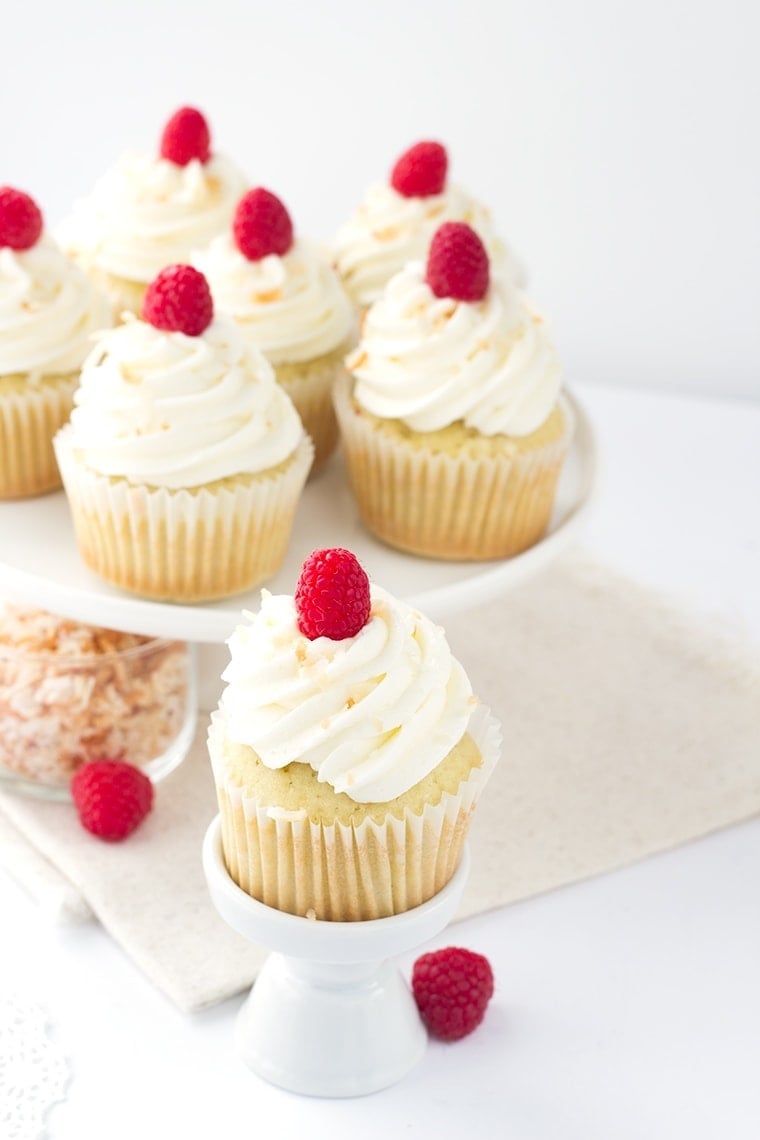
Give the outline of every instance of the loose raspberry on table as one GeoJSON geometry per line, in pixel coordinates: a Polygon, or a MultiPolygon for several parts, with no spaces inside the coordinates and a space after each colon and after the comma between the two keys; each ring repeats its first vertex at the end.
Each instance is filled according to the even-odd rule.
{"type": "Polygon", "coordinates": [[[128,837],[149,813],[153,804],[153,785],[143,771],[124,761],[110,760],[96,760],[82,765],[71,779],[71,793],[82,825],[94,835],[108,841],[120,841],[128,837]]]}
{"type": "Polygon", "coordinates": [[[203,114],[194,107],[184,106],[174,113],[164,127],[160,143],[160,156],[179,166],[186,166],[192,159],[196,159],[205,164],[210,158],[210,144],[211,140],[209,126],[203,114]]]}
{"type": "Polygon", "coordinates": [[[272,254],[283,256],[292,248],[294,238],[292,221],[284,203],[274,194],[260,186],[247,192],[238,203],[233,222],[233,235],[238,248],[248,260],[256,261],[272,254]]]}
{"type": "Polygon", "coordinates": [[[43,219],[41,211],[33,199],[24,192],[9,186],[1,186],[0,191],[0,247],[7,247],[17,251],[27,250],[36,244],[42,232],[43,226],[43,219]]]}
{"type": "Polygon", "coordinates": [[[448,158],[446,150],[440,143],[433,141],[421,141],[404,152],[394,165],[391,175],[391,186],[404,197],[426,197],[439,194],[444,190],[448,166],[448,158]]]}
{"type": "Polygon", "coordinates": [[[142,304],[142,318],[157,329],[181,332],[189,336],[200,336],[211,323],[214,313],[212,295],[205,276],[199,271],[188,265],[171,265],[160,271],[147,290],[142,304]]]}
{"type": "Polygon", "coordinates": [[[464,948],[449,947],[422,955],[414,964],[412,978],[412,991],[423,1021],[431,1034],[445,1041],[457,1040],[471,1033],[482,1021],[494,988],[493,975],[490,964],[484,956],[464,948]]]}
{"type": "Polygon", "coordinates": [[[299,630],[311,641],[323,635],[333,640],[340,640],[355,636],[367,623],[370,613],[370,589],[368,577],[353,553],[343,548],[315,550],[304,562],[295,592],[295,599],[299,630]]]}
{"type": "Polygon", "coordinates": [[[464,222],[448,222],[441,225],[434,235],[429,249],[426,272],[426,281],[435,295],[441,298],[448,297],[459,301],[474,302],[482,300],[488,291],[490,276],[488,254],[478,234],[464,222]]]}

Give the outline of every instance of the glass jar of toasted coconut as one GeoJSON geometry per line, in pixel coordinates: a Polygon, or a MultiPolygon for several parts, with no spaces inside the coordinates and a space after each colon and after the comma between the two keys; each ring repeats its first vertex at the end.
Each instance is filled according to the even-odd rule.
{"type": "Polygon", "coordinates": [[[185,642],[165,640],[89,626],[41,610],[0,603],[0,784],[56,798],[67,798],[70,778],[81,765],[97,759],[121,759],[143,768],[152,779],[162,778],[185,758],[194,735],[196,719],[195,670],[192,647],[185,642]]]}

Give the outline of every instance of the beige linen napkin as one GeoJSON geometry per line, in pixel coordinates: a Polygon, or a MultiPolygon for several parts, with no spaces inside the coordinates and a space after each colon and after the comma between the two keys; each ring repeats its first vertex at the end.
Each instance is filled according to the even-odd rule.
{"type": "MultiPolygon", "coordinates": [[[[572,556],[501,598],[445,622],[452,649],[465,665],[478,695],[492,708],[504,727],[504,753],[475,816],[471,838],[473,865],[460,916],[475,913],[616,867],[760,812],[760,662],[700,624],[689,624],[676,607],[600,566],[572,556]]],[[[23,836],[36,864],[36,881],[52,884],[40,867],[43,856],[56,885],[78,890],[100,920],[151,980],[184,1010],[196,1010],[243,989],[253,980],[265,953],[233,933],[215,913],[208,896],[199,858],[203,835],[217,808],[204,744],[207,718],[202,716],[194,747],[181,767],[158,786],[155,810],[135,835],[122,845],[104,845],[81,830],[70,806],[0,795],[0,838],[8,824],[23,836]]],[[[24,847],[17,838],[10,865],[24,879],[24,847]]]]}

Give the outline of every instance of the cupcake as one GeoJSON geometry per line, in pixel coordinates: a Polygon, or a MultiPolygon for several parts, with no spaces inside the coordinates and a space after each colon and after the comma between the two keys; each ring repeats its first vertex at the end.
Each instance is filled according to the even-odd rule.
{"type": "Polygon", "coordinates": [[[570,407],[560,395],[561,374],[556,354],[542,319],[506,277],[490,274],[487,252],[477,234],[465,223],[445,223],[434,236],[427,263],[412,262],[390,281],[383,296],[366,314],[361,342],[347,361],[348,375],[336,389],[336,402],[349,476],[366,528],[393,547],[434,558],[472,560],[505,558],[527,549],[543,535],[551,516],[557,483],[574,428],[570,407]]]}
{"type": "Polygon", "coordinates": [[[231,877],[248,894],[271,907],[301,916],[338,921],[373,919],[399,913],[421,904],[442,889],[457,869],[473,809],[498,756],[499,729],[473,696],[465,670],[452,656],[442,630],[409,606],[372,584],[351,552],[337,549],[314,552],[304,564],[294,597],[263,592],[260,611],[238,627],[229,642],[231,660],[222,677],[226,684],[209,729],[209,749],[219,800],[225,861],[231,877]]]}
{"type": "Polygon", "coordinates": [[[204,116],[195,108],[183,107],[170,118],[163,131],[158,155],[139,152],[127,152],[99,180],[88,197],[77,203],[70,218],[63,222],[57,234],[62,245],[108,293],[118,316],[125,310],[139,315],[147,284],[167,265],[189,261],[192,251],[201,248],[229,226],[235,205],[246,186],[246,178],[228,159],[211,151],[210,131],[204,116]]]}
{"type": "Polygon", "coordinates": [[[84,364],[70,422],[56,435],[55,446],[82,556],[89,568],[112,584],[145,597],[188,602],[227,596],[248,589],[276,572],[283,560],[296,506],[311,464],[313,448],[286,393],[277,385],[267,360],[244,341],[232,320],[214,316],[211,295],[204,276],[188,265],[164,269],[146,292],[143,321],[133,318],[103,334],[84,364]]]}
{"type": "Polygon", "coordinates": [[[247,192],[238,204],[231,229],[215,239],[207,250],[195,256],[192,262],[206,274],[216,305],[234,319],[247,342],[259,347],[275,369],[275,376],[291,398],[315,447],[315,469],[333,451],[338,435],[332,400],[332,389],[350,345],[354,324],[353,309],[333,268],[312,243],[294,237],[291,219],[281,200],[261,187],[247,192]]]}
{"type": "Polygon", "coordinates": [[[80,366],[91,347],[92,334],[111,323],[108,303],[92,286],[86,275],[63,254],[44,230],[42,214],[34,201],[26,194],[10,187],[0,187],[0,500],[38,495],[61,486],[52,443],[53,436],[69,415],[80,366]]]}
{"type": "Polygon", "coordinates": [[[504,274],[522,286],[525,272],[515,256],[496,235],[489,211],[462,189],[448,181],[448,157],[445,149],[439,142],[423,141],[413,146],[400,157],[392,170],[389,184],[373,184],[349,221],[340,229],[334,244],[335,264],[350,295],[361,310],[378,300],[389,280],[411,260],[425,258],[433,233],[445,221],[465,221],[477,230],[485,244],[491,258],[504,274]]]}

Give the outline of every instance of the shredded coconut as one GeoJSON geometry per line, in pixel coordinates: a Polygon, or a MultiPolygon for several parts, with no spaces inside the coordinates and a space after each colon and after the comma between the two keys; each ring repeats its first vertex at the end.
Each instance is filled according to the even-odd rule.
{"type": "Polygon", "coordinates": [[[188,649],[184,642],[172,642],[85,625],[43,611],[4,604],[0,608],[0,768],[26,779],[49,785],[66,784],[80,764],[100,758],[123,759],[141,767],[163,754],[182,728],[187,699],[188,649]]]}

